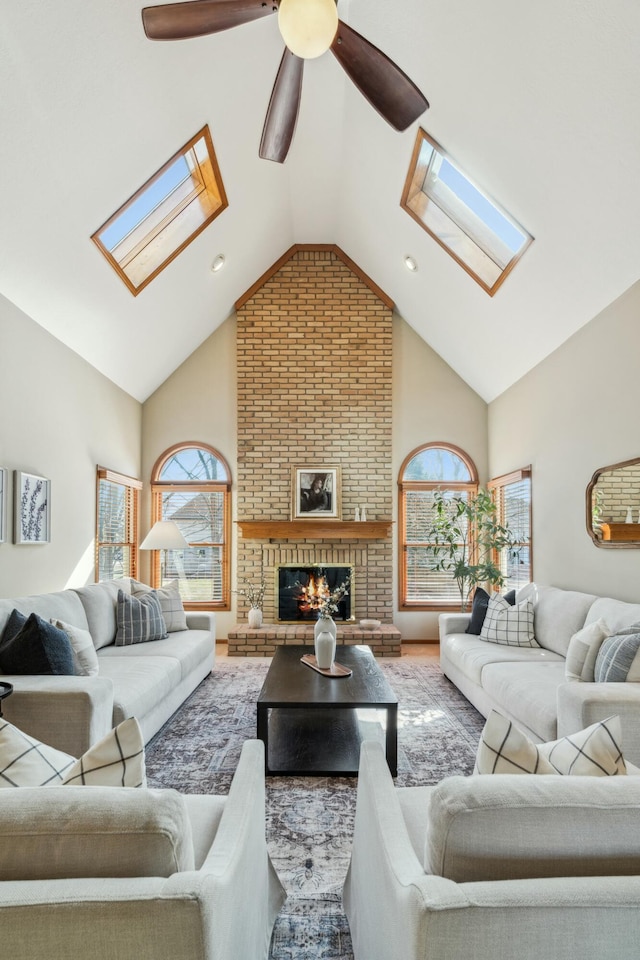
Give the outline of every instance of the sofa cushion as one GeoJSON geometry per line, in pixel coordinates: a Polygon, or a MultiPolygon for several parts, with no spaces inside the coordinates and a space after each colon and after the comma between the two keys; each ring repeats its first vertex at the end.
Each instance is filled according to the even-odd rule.
{"type": "Polygon", "coordinates": [[[438,874],[458,882],[549,877],[635,875],[640,872],[640,777],[613,777],[609,778],[499,775],[483,777],[454,777],[443,780],[428,794],[428,824],[423,863],[427,872],[438,874]]]}
{"type": "Polygon", "coordinates": [[[99,664],[96,651],[89,631],[72,625],[53,617],[50,622],[58,629],[65,633],[71,644],[74,661],[75,674],[81,676],[97,676],[99,672],[99,664]]]}
{"type": "Polygon", "coordinates": [[[626,774],[626,768],[621,749],[621,724],[618,715],[599,721],[579,732],[551,742],[536,744],[513,723],[496,710],[491,710],[481,736],[476,759],[475,773],[482,775],[491,774],[553,774],[580,776],[613,776],[626,774]]]}
{"type": "Polygon", "coordinates": [[[120,589],[117,600],[117,631],[115,641],[115,646],[125,646],[162,639],[167,636],[167,631],[159,600],[154,591],[137,598],[128,595],[120,589]]]}
{"type": "MultiPolygon", "coordinates": [[[[112,679],[114,690],[113,717],[114,725],[134,715],[140,719],[157,707],[181,683],[181,669],[179,660],[169,657],[133,656],[108,656],[100,658],[100,675],[112,679]]],[[[118,649],[124,651],[136,651],[137,646],[118,649]]]]}
{"type": "Polygon", "coordinates": [[[139,787],[146,783],[144,753],[144,744],[140,728],[135,718],[128,719],[91,747],[78,759],[39,741],[0,718],[0,787],[8,788],[39,787],[62,785],[87,785],[139,787]]]}
{"type": "Polygon", "coordinates": [[[101,649],[99,653],[99,662],[112,657],[120,658],[124,656],[147,657],[155,658],[160,657],[178,661],[181,679],[186,679],[188,675],[198,668],[202,661],[212,654],[213,644],[210,632],[203,630],[187,630],[169,634],[167,638],[146,644],[137,644],[129,647],[109,646],[101,649]]]}
{"type": "Polygon", "coordinates": [[[596,682],[640,682],[640,624],[636,624],[624,631],[609,637],[604,640],[597,655],[594,672],[594,678],[596,682]]]}
{"type": "Polygon", "coordinates": [[[475,636],[462,633],[444,635],[440,648],[445,650],[447,656],[463,674],[475,683],[481,686],[483,669],[489,664],[508,662],[522,663],[533,662],[560,662],[564,665],[564,658],[548,650],[538,647],[515,647],[488,643],[475,636]]]}
{"type": "Polygon", "coordinates": [[[593,682],[595,677],[595,666],[598,653],[603,642],[610,634],[610,630],[604,620],[599,619],[588,624],[570,638],[565,667],[565,675],[568,680],[588,682],[593,682]]]}
{"type": "Polygon", "coordinates": [[[534,620],[533,603],[530,599],[526,599],[512,606],[501,595],[495,594],[490,599],[480,634],[480,638],[485,641],[509,646],[530,647],[538,646],[534,634],[534,620]]]}
{"type": "Polygon", "coordinates": [[[61,675],[75,675],[75,667],[72,646],[66,633],[33,612],[26,618],[16,609],[10,617],[0,641],[0,669],[5,674],[28,675],[48,674],[61,675]]]}
{"type": "MultiPolygon", "coordinates": [[[[528,597],[534,600],[534,623],[536,640],[542,646],[566,657],[571,637],[585,625],[586,617],[595,599],[594,595],[570,591],[550,586],[531,583],[522,588],[516,595],[517,602],[528,597]]],[[[611,625],[609,619],[604,615],[605,620],[611,625]]]]}
{"type": "Polygon", "coordinates": [[[179,590],[179,583],[177,579],[169,583],[164,587],[154,589],[134,579],[131,579],[131,594],[135,597],[140,597],[151,593],[158,598],[165,623],[167,632],[170,633],[187,629],[186,615],[179,590]]]}
{"type": "Polygon", "coordinates": [[[98,649],[114,643],[117,629],[116,613],[118,590],[130,593],[130,578],[124,578],[120,580],[105,581],[95,584],[91,584],[75,590],[84,610],[88,628],[93,640],[95,648],[98,649]]]}
{"type": "MultiPolygon", "coordinates": [[[[472,608],[469,623],[465,632],[468,634],[480,635],[485,618],[490,598],[490,594],[481,587],[477,587],[473,597],[472,608]]],[[[504,594],[504,599],[512,606],[515,602],[515,589],[504,594]]]]}
{"type": "Polygon", "coordinates": [[[0,806],[0,881],[50,879],[85,877],[167,877],[174,873],[195,868],[190,824],[183,798],[176,791],[102,787],[53,787],[46,790],[35,788],[5,791],[0,806]]]}
{"type": "Polygon", "coordinates": [[[609,598],[596,598],[588,611],[585,622],[590,623],[601,618],[607,623],[611,634],[616,634],[636,623],[640,622],[640,604],[626,602],[609,598]]]}
{"type": "Polygon", "coordinates": [[[496,663],[487,665],[482,672],[482,685],[485,691],[500,708],[514,721],[523,725],[542,742],[553,740],[557,737],[557,689],[560,684],[565,682],[564,669],[564,661],[560,659],[556,661],[512,663],[496,663]]]}

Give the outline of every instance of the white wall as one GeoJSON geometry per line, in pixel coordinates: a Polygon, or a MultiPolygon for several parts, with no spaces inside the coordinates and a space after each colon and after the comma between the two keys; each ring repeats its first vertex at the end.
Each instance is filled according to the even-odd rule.
{"type": "MultiPolygon", "coordinates": [[[[487,481],[487,405],[417,333],[400,316],[394,316],[393,474],[396,482],[405,457],[417,447],[428,442],[440,441],[453,444],[463,449],[475,463],[481,484],[487,481]]],[[[398,496],[394,500],[394,558],[394,623],[400,630],[404,640],[438,639],[438,614],[413,611],[405,612],[398,611],[398,557],[397,542],[398,496]]]]}
{"type": "MultiPolygon", "coordinates": [[[[142,419],[143,448],[142,453],[142,476],[146,487],[141,512],[141,537],[150,529],[151,507],[148,486],[154,464],[160,455],[173,444],[186,441],[205,442],[217,449],[229,464],[233,480],[232,497],[234,521],[237,515],[235,499],[235,480],[237,472],[236,353],[236,322],[234,316],[219,327],[165,382],[144,404],[142,419]]],[[[220,612],[216,616],[217,637],[226,639],[227,631],[238,622],[235,613],[220,612]]],[[[236,545],[236,528],[234,523],[232,535],[232,569],[235,569],[236,545]]],[[[142,579],[148,580],[148,560],[142,551],[142,579]]]]}
{"type": "Polygon", "coordinates": [[[640,601],[640,549],[605,549],[595,546],[586,532],[585,492],[596,468],[640,456],[640,319],[640,283],[636,284],[532,371],[492,403],[489,410],[489,460],[492,476],[532,463],[534,577],[535,581],[636,601],[640,601]]]}
{"type": "Polygon", "coordinates": [[[51,480],[51,543],[39,545],[15,545],[11,542],[13,529],[13,495],[6,501],[10,518],[8,542],[0,544],[0,596],[7,598],[83,585],[94,580],[94,549],[96,494],[96,468],[97,464],[134,476],[140,476],[141,405],[30,319],[6,299],[0,296],[0,466],[9,469],[11,495],[14,469],[45,476],[51,480]]]}

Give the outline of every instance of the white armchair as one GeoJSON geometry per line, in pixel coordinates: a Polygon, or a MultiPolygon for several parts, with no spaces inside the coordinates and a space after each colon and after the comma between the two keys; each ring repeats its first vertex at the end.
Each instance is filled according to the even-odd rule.
{"type": "Polygon", "coordinates": [[[363,742],[360,762],[356,817],[352,857],[342,896],[351,930],[355,960],[541,960],[637,960],[640,937],[640,777],[485,776],[448,778],[435,787],[395,788],[379,743],[363,742]]]}
{"type": "Polygon", "coordinates": [[[261,741],[246,741],[228,796],[181,795],[175,791],[92,787],[64,787],[3,789],[0,806],[0,941],[4,955],[15,960],[169,960],[266,960],[274,922],[286,895],[268,856],[265,838],[264,746],[261,741]]]}

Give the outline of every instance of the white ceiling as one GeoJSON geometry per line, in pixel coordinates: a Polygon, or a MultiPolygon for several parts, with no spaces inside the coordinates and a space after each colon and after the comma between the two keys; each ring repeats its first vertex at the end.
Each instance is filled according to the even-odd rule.
{"type": "Polygon", "coordinates": [[[306,62],[301,109],[293,145],[284,166],[257,158],[265,111],[283,48],[275,15],[207,38],[161,43],[145,39],[137,0],[3,0],[0,39],[0,293],[141,402],[232,312],[235,300],[293,243],[336,243],[396,302],[400,314],[487,402],[497,396],[640,278],[640,126],[637,101],[640,88],[640,4],[635,0],[542,0],[527,4],[504,0],[448,0],[338,0],[338,15],[397,62],[429,98],[431,109],[401,135],[388,126],[358,93],[331,54],[306,62]],[[203,125],[209,123],[230,206],[135,299],[88,239],[104,220],[203,125]],[[536,240],[492,299],[398,206],[417,130],[421,124],[536,240]],[[226,269],[214,275],[209,266],[220,251],[227,257],[226,269]],[[402,264],[406,253],[419,263],[413,275],[402,264]]]}

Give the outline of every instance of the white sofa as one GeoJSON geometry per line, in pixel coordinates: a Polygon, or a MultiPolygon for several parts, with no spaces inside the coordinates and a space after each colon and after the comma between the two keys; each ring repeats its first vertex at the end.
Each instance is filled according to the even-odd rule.
{"type": "Polygon", "coordinates": [[[13,684],[14,692],[1,703],[5,719],[30,735],[77,758],[121,721],[131,716],[137,717],[146,742],[159,730],[186,698],[212,670],[215,657],[215,615],[207,612],[186,613],[188,629],[169,633],[166,639],[126,646],[115,646],[117,589],[131,593],[130,579],[123,579],[24,598],[0,600],[0,636],[13,608],[28,616],[32,611],[47,620],[53,617],[90,632],[99,660],[99,676],[2,675],[2,679],[13,684]]]}
{"type": "Polygon", "coordinates": [[[486,718],[493,707],[500,711],[538,742],[545,742],[573,733],[611,715],[618,714],[622,722],[622,742],[624,757],[640,766],[640,683],[589,683],[565,680],[565,658],[571,636],[587,624],[603,618],[612,633],[640,621],[640,605],[545,585],[529,584],[517,592],[516,603],[530,596],[534,599],[534,632],[539,648],[504,646],[482,640],[478,636],[465,633],[470,614],[441,614],[440,619],[440,662],[443,672],[486,718]]]}
{"type": "Polygon", "coordinates": [[[450,777],[436,786],[395,788],[380,744],[365,740],[361,749],[353,848],[342,897],[350,926],[355,960],[621,960],[638,960],[640,939],[640,777],[499,776],[450,777]]]}
{"type": "Polygon", "coordinates": [[[254,740],[245,742],[228,796],[181,795],[174,791],[108,787],[65,787],[5,789],[0,806],[0,939],[3,955],[14,960],[226,960],[266,960],[273,924],[286,895],[268,855],[265,837],[264,744],[254,740]]]}

